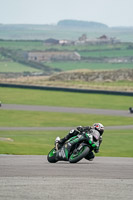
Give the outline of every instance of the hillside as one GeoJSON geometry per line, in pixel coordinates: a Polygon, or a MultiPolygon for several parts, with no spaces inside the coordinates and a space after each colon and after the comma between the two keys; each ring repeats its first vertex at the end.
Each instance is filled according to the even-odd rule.
{"type": "Polygon", "coordinates": [[[104,28],[108,28],[108,26],[102,23],[97,22],[93,22],[78,20],[66,20],[68,19],[59,21],[57,25],[59,26],[68,27],[72,27],[87,28],[91,28],[89,29],[97,28],[95,29],[104,28]]]}
{"type": "Polygon", "coordinates": [[[124,80],[129,81],[133,81],[133,69],[121,69],[117,70],[77,70],[62,72],[54,75],[49,78],[50,81],[77,81],[92,82],[90,81],[99,82],[105,82],[122,81],[124,80]]]}

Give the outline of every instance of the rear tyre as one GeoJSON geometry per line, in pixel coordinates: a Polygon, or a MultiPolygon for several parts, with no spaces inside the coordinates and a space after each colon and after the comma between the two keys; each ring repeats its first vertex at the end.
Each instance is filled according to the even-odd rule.
{"type": "Polygon", "coordinates": [[[82,149],[79,149],[81,150],[76,152],[78,153],[72,153],[69,159],[70,164],[71,163],[75,163],[79,161],[83,158],[86,157],[90,150],[88,146],[83,146],[82,149]]]}
{"type": "Polygon", "coordinates": [[[56,163],[58,161],[56,157],[56,149],[54,147],[48,154],[47,158],[48,162],[52,163],[56,163]]]}

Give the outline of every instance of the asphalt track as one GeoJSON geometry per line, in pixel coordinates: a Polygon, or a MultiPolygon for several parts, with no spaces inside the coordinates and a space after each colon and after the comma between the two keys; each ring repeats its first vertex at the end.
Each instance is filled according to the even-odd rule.
{"type": "Polygon", "coordinates": [[[128,111],[124,110],[117,110],[101,109],[97,109],[85,108],[81,108],[65,107],[49,106],[45,106],[29,105],[24,105],[8,104],[3,104],[1,108],[0,109],[7,110],[21,110],[32,111],[49,112],[57,112],[74,113],[80,113],[89,114],[106,115],[122,116],[129,117],[133,117],[133,114],[130,114],[128,111]]]}
{"type": "Polygon", "coordinates": [[[51,200],[60,199],[68,200],[72,199],[81,200],[113,200],[111,199],[120,200],[133,200],[133,158],[119,158],[97,157],[92,161],[90,162],[84,159],[76,164],[72,164],[63,161],[52,164],[47,162],[46,156],[28,156],[0,155],[0,199],[3,200],[43,200],[47,199],[51,200]]]}

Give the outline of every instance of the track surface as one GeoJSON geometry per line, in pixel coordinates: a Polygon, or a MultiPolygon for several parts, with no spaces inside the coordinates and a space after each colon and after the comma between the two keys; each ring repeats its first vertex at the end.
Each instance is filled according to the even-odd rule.
{"type": "Polygon", "coordinates": [[[43,111],[50,112],[58,112],[75,113],[79,113],[90,114],[109,115],[120,116],[133,117],[133,114],[130,114],[128,111],[124,110],[117,110],[101,109],[96,109],[84,108],[80,108],[64,107],[47,106],[25,105],[22,105],[10,104],[3,104],[1,108],[0,109],[9,110],[22,110],[37,111],[41,111],[45,112],[43,111]]]}
{"type": "Polygon", "coordinates": [[[46,156],[20,156],[0,155],[0,200],[27,200],[48,199],[52,200],[58,199],[71,200],[69,199],[85,200],[89,199],[90,200],[107,200],[105,199],[112,200],[112,199],[119,200],[133,200],[133,158],[119,158],[97,157],[92,161],[90,162],[84,159],[76,164],[70,164],[67,162],[59,162],[52,164],[47,162],[46,156]]]}

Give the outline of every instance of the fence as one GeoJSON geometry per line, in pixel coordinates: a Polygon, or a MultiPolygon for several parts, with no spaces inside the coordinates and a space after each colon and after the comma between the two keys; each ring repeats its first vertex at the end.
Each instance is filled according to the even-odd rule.
{"type": "Polygon", "coordinates": [[[28,85],[24,85],[8,84],[0,83],[0,87],[16,88],[31,89],[43,90],[56,91],[72,92],[85,93],[101,94],[117,95],[128,96],[133,96],[133,92],[129,92],[115,91],[98,90],[85,89],[69,88],[54,87],[38,86],[28,85]]]}

